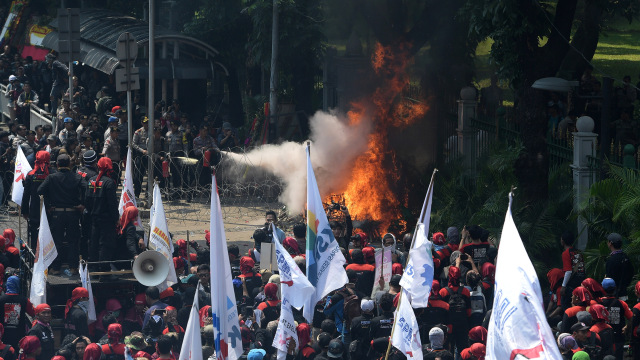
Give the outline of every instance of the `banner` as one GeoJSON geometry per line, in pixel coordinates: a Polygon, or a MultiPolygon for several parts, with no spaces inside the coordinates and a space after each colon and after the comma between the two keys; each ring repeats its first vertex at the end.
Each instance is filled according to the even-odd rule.
{"type": "Polygon", "coordinates": [[[198,309],[200,308],[198,296],[196,291],[190,312],[189,319],[185,331],[179,358],[178,360],[203,360],[201,335],[198,309]]]}
{"type": "MultiPolygon", "coordinates": [[[[127,153],[125,173],[123,184],[123,188],[119,202],[118,209],[120,216],[123,214],[125,208],[131,206],[137,207],[137,203],[134,190],[133,177],[132,171],[133,167],[132,162],[132,153],[130,148],[128,148],[127,153]]],[[[134,225],[140,227],[142,224],[139,214],[134,225]]]]}
{"type": "Polygon", "coordinates": [[[34,263],[29,297],[32,304],[35,306],[46,302],[46,284],[47,270],[58,255],[50,229],[46,212],[43,207],[41,214],[40,225],[34,263]]]}
{"type": "Polygon", "coordinates": [[[412,359],[419,360],[423,359],[421,339],[420,338],[419,327],[413,310],[406,298],[407,293],[402,289],[403,292],[397,308],[394,315],[394,329],[392,332],[391,344],[399,350],[406,356],[408,360],[412,359]]]}
{"type": "Polygon", "coordinates": [[[80,262],[79,267],[79,273],[82,285],[88,291],[89,295],[89,307],[87,315],[88,317],[88,324],[94,323],[97,319],[95,305],[89,273],[87,265],[83,265],[83,262],[80,262]]]}
{"type": "Polygon", "coordinates": [[[28,162],[22,150],[21,146],[17,146],[17,153],[15,163],[15,169],[13,181],[13,185],[11,197],[11,200],[19,206],[21,206],[23,194],[24,192],[23,181],[27,175],[32,169],[31,165],[28,162]]]}
{"type": "Polygon", "coordinates": [[[495,294],[492,317],[489,324],[486,354],[486,359],[500,360],[520,358],[533,359],[552,359],[559,360],[563,359],[559,351],[545,315],[542,293],[535,270],[528,256],[513,220],[511,212],[512,194],[510,194],[508,207],[502,232],[497,259],[495,281],[495,294]]]}
{"type": "Polygon", "coordinates": [[[307,159],[307,226],[306,273],[310,282],[315,288],[315,293],[309,297],[304,307],[303,315],[308,322],[312,323],[314,310],[316,303],[330,292],[341,287],[349,281],[343,266],[346,262],[337,242],[329,225],[320,195],[311,162],[309,145],[306,149],[307,159]]]}
{"type": "Polygon", "coordinates": [[[210,245],[211,283],[212,314],[216,355],[218,360],[237,360],[243,353],[242,343],[238,317],[238,313],[232,279],[231,269],[228,255],[226,238],[222,218],[222,214],[215,175],[212,178],[210,225],[210,245]]]}
{"type": "Polygon", "coordinates": [[[414,235],[413,243],[409,253],[409,257],[406,268],[400,281],[400,285],[406,292],[413,308],[421,308],[428,307],[428,302],[434,275],[434,266],[432,252],[432,243],[429,239],[429,230],[434,181],[436,170],[434,170],[421,213],[414,235]]]}
{"type": "Polygon", "coordinates": [[[388,247],[384,247],[381,249],[375,249],[375,266],[374,285],[372,291],[371,297],[375,298],[376,293],[379,291],[383,291],[385,292],[389,290],[389,282],[391,278],[392,274],[392,253],[393,245],[388,247]],[[379,280],[382,274],[383,280],[384,278],[384,283],[382,287],[380,287],[379,280]]]}
{"type": "Polygon", "coordinates": [[[159,186],[155,183],[153,194],[153,204],[154,210],[150,228],[150,236],[149,241],[152,249],[162,253],[166,258],[169,263],[169,272],[165,281],[158,286],[161,292],[176,283],[177,283],[177,277],[175,272],[175,268],[173,264],[173,244],[169,233],[162,201],[162,196],[160,192],[159,186]]]}

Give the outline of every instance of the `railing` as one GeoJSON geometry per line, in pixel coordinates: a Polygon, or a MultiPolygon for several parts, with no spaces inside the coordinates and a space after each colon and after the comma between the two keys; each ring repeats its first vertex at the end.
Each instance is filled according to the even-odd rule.
{"type": "Polygon", "coordinates": [[[52,116],[49,112],[34,105],[31,105],[30,112],[30,130],[34,130],[37,125],[53,125],[51,120],[52,116]]]}
{"type": "Polygon", "coordinates": [[[6,119],[4,118],[12,120],[9,111],[9,106],[8,108],[9,100],[5,96],[7,90],[7,86],[3,84],[0,84],[0,117],[2,117],[1,121],[6,119]]]}

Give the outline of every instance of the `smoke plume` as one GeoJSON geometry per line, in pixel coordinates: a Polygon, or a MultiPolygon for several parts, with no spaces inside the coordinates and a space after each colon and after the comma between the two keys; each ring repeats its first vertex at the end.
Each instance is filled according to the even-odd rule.
{"type": "MultiPolygon", "coordinates": [[[[368,139],[373,127],[371,117],[365,116],[356,124],[349,124],[345,117],[319,111],[310,118],[311,159],[322,198],[333,192],[342,190],[350,178],[355,159],[367,150],[368,139]]],[[[306,164],[304,144],[288,141],[275,145],[264,145],[243,155],[232,153],[226,155],[232,160],[227,165],[231,174],[240,178],[248,166],[256,167],[278,176],[284,182],[285,187],[278,200],[287,205],[289,213],[294,214],[303,211],[306,200],[306,164]]]]}

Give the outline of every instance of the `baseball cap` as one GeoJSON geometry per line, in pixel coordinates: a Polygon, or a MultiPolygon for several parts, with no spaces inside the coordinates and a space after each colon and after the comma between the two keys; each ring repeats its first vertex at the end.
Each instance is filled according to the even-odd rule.
{"type": "Polygon", "coordinates": [[[572,332],[588,330],[590,329],[585,323],[579,322],[570,327],[572,332]]]}
{"type": "Polygon", "coordinates": [[[615,247],[618,248],[622,246],[622,242],[623,240],[621,235],[617,233],[610,233],[607,237],[607,241],[612,243],[611,244],[615,247]]]}
{"type": "Polygon", "coordinates": [[[251,349],[247,355],[247,360],[262,360],[266,354],[266,351],[262,349],[251,349]]]}
{"type": "Polygon", "coordinates": [[[111,112],[114,113],[119,110],[121,110],[121,107],[119,106],[114,106],[113,108],[112,106],[111,112]]]}
{"type": "Polygon", "coordinates": [[[93,150],[88,150],[83,154],[83,158],[85,165],[90,165],[96,162],[97,158],[97,155],[95,151],[93,150]]]}
{"type": "Polygon", "coordinates": [[[342,341],[338,339],[334,339],[330,341],[328,350],[327,355],[330,358],[341,358],[343,354],[344,350],[344,347],[342,341]]]}
{"type": "Polygon", "coordinates": [[[117,122],[118,120],[119,119],[113,116],[111,116],[110,118],[109,116],[108,122],[117,122]]]}
{"type": "Polygon", "coordinates": [[[57,137],[55,135],[51,134],[47,137],[47,140],[52,141],[58,140],[57,139],[57,137]]]}
{"type": "Polygon", "coordinates": [[[397,274],[392,276],[389,283],[393,286],[398,286],[400,285],[400,281],[402,277],[401,275],[397,274]]]}
{"type": "Polygon", "coordinates": [[[9,81],[16,81],[19,79],[14,75],[10,75],[9,77],[9,81]]]}
{"type": "Polygon", "coordinates": [[[362,299],[361,304],[361,310],[364,312],[368,312],[373,310],[374,308],[374,301],[370,299],[362,299]]]}
{"type": "Polygon", "coordinates": [[[65,117],[67,118],[64,118],[64,123],[69,123],[73,122],[73,119],[69,117],[65,117]]]}
{"type": "Polygon", "coordinates": [[[142,116],[141,122],[143,123],[147,123],[149,120],[150,119],[146,116],[144,116],[143,118],[142,116]]]}
{"type": "Polygon", "coordinates": [[[232,127],[230,123],[228,122],[224,122],[222,126],[223,129],[231,129],[232,127]]]}
{"type": "Polygon", "coordinates": [[[317,338],[318,345],[322,348],[328,347],[332,339],[331,335],[329,333],[323,332],[324,333],[320,333],[317,338]]]}
{"type": "Polygon", "coordinates": [[[586,327],[587,326],[591,326],[593,323],[593,319],[591,315],[588,311],[581,311],[576,314],[577,321],[580,323],[584,323],[586,327]]]}
{"type": "Polygon", "coordinates": [[[611,278],[604,278],[602,282],[602,286],[605,291],[609,291],[614,289],[616,286],[616,285],[615,281],[611,278]]]}

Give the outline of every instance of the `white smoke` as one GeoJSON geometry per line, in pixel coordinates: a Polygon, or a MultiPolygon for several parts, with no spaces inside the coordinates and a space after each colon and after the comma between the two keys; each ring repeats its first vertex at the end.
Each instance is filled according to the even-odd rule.
{"type": "MultiPolygon", "coordinates": [[[[320,191],[321,197],[326,197],[331,192],[340,191],[348,182],[351,176],[351,168],[356,165],[353,161],[367,150],[368,139],[372,128],[372,123],[369,117],[363,116],[362,120],[356,125],[347,125],[347,120],[339,116],[318,111],[310,119],[311,158],[320,191]]],[[[293,214],[303,211],[306,200],[306,162],[304,144],[289,141],[274,145],[264,145],[244,155],[228,153],[233,163],[230,170],[239,179],[246,170],[247,165],[260,168],[277,176],[283,180],[285,187],[278,200],[287,205],[288,211],[293,214]]]]}

